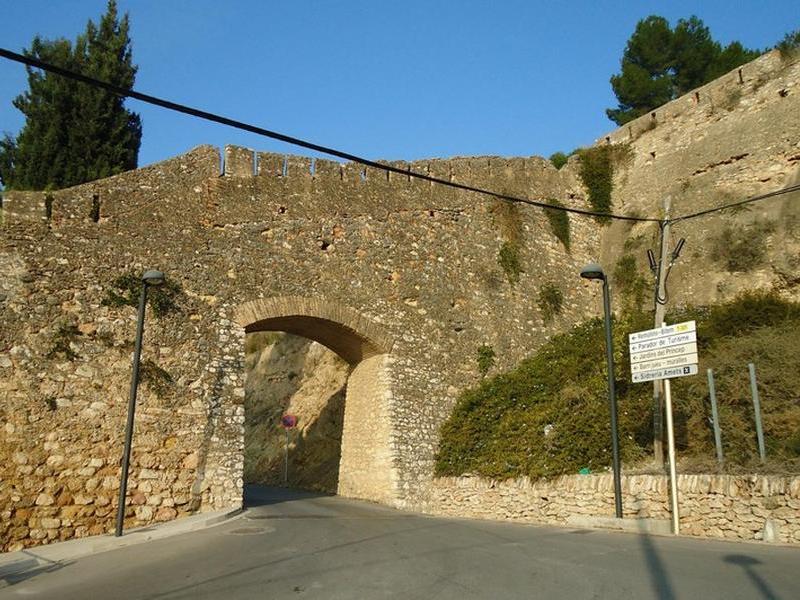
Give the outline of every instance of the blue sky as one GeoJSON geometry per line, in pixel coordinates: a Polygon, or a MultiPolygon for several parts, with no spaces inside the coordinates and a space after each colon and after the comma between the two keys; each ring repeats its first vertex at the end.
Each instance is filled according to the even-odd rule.
{"type": "MultiPolygon", "coordinates": [[[[638,20],[654,13],[672,21],[696,14],[711,28],[713,36],[724,43],[737,39],[750,48],[773,46],[787,31],[800,27],[796,0],[660,2],[583,1],[564,2],[451,0],[361,1],[118,0],[120,10],[130,13],[138,90],[373,159],[406,159],[475,155],[542,156],[588,144],[614,127],[603,111],[616,104],[608,78],[618,70],[621,53],[638,20]]],[[[142,115],[144,130],[140,165],[168,158],[200,144],[238,144],[269,151],[304,154],[303,150],[129,100],[128,105],[142,115]]],[[[90,17],[95,20],[105,11],[105,0],[0,0],[3,23],[0,46],[19,52],[35,36],[76,38],[90,17]]],[[[24,121],[10,101],[26,87],[24,67],[0,58],[0,131],[17,132],[24,121]]]]}

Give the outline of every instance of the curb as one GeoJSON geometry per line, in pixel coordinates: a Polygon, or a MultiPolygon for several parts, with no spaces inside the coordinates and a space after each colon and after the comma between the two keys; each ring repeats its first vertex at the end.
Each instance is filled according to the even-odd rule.
{"type": "Polygon", "coordinates": [[[203,529],[215,526],[241,516],[244,512],[242,508],[238,508],[194,515],[159,524],[151,525],[129,530],[120,537],[107,534],[55,543],[21,550],[0,555],[0,588],[4,587],[1,580],[7,577],[21,574],[33,570],[46,570],[63,566],[65,562],[88,556],[203,529]]]}
{"type": "Polygon", "coordinates": [[[572,515],[566,519],[566,524],[571,527],[609,529],[613,530],[655,535],[661,535],[672,536],[672,525],[670,519],[638,518],[619,518],[600,516],[594,516],[572,515]]]}

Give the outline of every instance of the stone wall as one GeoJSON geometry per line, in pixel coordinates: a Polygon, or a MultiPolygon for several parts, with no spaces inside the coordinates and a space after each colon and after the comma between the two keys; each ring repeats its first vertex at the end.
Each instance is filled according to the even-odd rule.
{"type": "MultiPolygon", "coordinates": [[[[680,533],[685,535],[747,540],[765,540],[784,543],[800,544],[800,477],[711,475],[678,475],[680,533]]],[[[553,480],[532,482],[527,479],[496,481],[475,477],[441,478],[433,480],[431,498],[425,509],[432,514],[566,525],[576,516],[613,517],[615,513],[613,479],[610,474],[564,476],[553,480]]],[[[623,515],[627,517],[669,519],[669,482],[666,476],[642,475],[622,476],[623,515]]]]}
{"type": "MultiPolygon", "coordinates": [[[[381,370],[380,410],[368,404],[351,417],[366,427],[376,414],[381,417],[381,451],[372,457],[390,468],[384,486],[351,486],[352,492],[403,507],[417,507],[430,479],[438,431],[461,389],[478,381],[477,348],[486,343],[496,349],[498,370],[511,367],[554,333],[595,311],[598,290],[575,276],[582,265],[596,255],[599,236],[592,221],[572,219],[573,247],[566,253],[541,210],[521,206],[514,216],[519,225],[521,278],[512,285],[497,261],[509,225],[492,199],[336,163],[311,161],[226,148],[225,173],[219,174],[220,157],[214,148],[202,147],[174,160],[52,194],[8,193],[4,197],[0,257],[6,273],[0,306],[0,413],[4,435],[0,440],[0,533],[4,549],[108,531],[113,527],[136,309],[103,304],[112,282],[121,275],[158,267],[180,286],[179,311],[158,319],[148,312],[143,356],[156,380],[143,380],[137,414],[126,527],[241,504],[244,404],[244,334],[264,326],[307,336],[334,348],[354,367],[377,350],[386,355],[381,370]],[[536,301],[542,284],[555,284],[565,293],[565,311],[552,322],[544,322],[536,301]],[[241,317],[254,300],[274,308],[267,325],[241,317]]],[[[508,192],[585,206],[583,189],[569,171],[559,172],[543,159],[486,158],[420,162],[411,168],[508,192]]],[[[367,456],[371,448],[344,438],[343,445],[367,456]]]]}
{"type": "MultiPolygon", "coordinates": [[[[598,143],[630,143],[631,159],[617,171],[613,196],[614,211],[660,217],[664,199],[670,197],[672,217],[716,207],[780,189],[800,182],[800,59],[786,60],[775,50],[623,126],[602,139],[598,143]]],[[[670,278],[671,304],[706,304],[728,300],[747,288],[777,289],[789,298],[800,299],[798,270],[800,251],[800,192],[754,203],[742,208],[677,223],[672,228],[672,246],[680,236],[688,240],[670,278]],[[734,237],[752,236],[752,244],[766,249],[763,259],[746,272],[732,270],[714,252],[724,228],[735,228],[734,237]],[[757,235],[758,224],[768,224],[763,235],[757,235]]],[[[648,246],[657,253],[657,224],[614,223],[603,231],[602,263],[613,266],[623,253],[632,253],[638,260],[642,275],[649,276],[645,251],[648,246]]]]}

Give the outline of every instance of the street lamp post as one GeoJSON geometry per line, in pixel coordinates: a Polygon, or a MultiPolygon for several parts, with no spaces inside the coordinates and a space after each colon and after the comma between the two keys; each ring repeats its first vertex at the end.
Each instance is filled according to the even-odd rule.
{"type": "Polygon", "coordinates": [[[142,286],[138,310],[137,328],[132,368],[132,375],[126,425],[125,440],[122,462],[122,468],[115,533],[117,537],[122,536],[125,511],[125,503],[133,430],[136,400],[139,377],[140,359],[144,326],[145,310],[148,288],[152,286],[159,286],[164,283],[165,278],[162,272],[154,270],[147,270],[142,277],[142,286]]]}
{"type": "Polygon", "coordinates": [[[603,296],[608,379],[608,391],[611,421],[612,449],[612,462],[615,497],[615,508],[616,518],[623,518],[622,507],[621,490],[619,446],[617,420],[617,407],[615,390],[613,348],[611,324],[610,296],[607,278],[601,266],[595,263],[590,263],[581,270],[581,277],[592,280],[601,280],[603,284],[603,296]]]}

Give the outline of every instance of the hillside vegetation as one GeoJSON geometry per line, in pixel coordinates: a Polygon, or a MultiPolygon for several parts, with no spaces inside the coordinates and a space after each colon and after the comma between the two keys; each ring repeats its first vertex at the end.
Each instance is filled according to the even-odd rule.
{"type": "MultiPolygon", "coordinates": [[[[582,469],[603,470],[610,466],[610,431],[603,326],[602,319],[592,319],[549,341],[539,352],[510,371],[485,380],[479,386],[464,392],[442,429],[436,467],[438,475],[474,474],[501,479],[522,476],[538,478],[578,472],[582,469]]],[[[771,466],[795,471],[800,463],[800,358],[796,349],[800,338],[800,304],[788,302],[771,293],[747,293],[724,305],[688,308],[668,315],[667,322],[697,320],[701,374],[672,380],[677,452],[685,467],[713,465],[715,455],[706,369],[714,369],[726,467],[758,469],[758,454],[747,363],[756,364],[768,457],[771,466]]],[[[631,384],[626,337],[630,332],[653,327],[650,314],[639,313],[620,316],[613,323],[621,450],[624,467],[629,468],[652,457],[652,384],[631,384]]]]}

